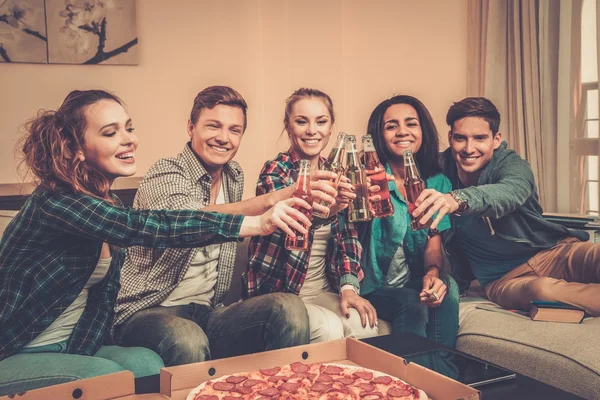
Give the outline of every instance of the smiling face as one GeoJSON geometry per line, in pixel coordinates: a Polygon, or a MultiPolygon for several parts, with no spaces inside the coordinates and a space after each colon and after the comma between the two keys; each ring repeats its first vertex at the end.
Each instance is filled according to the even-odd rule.
{"type": "Polygon", "coordinates": [[[389,107],[384,114],[383,119],[384,123],[383,136],[385,145],[390,158],[399,162],[403,162],[403,155],[408,149],[415,155],[421,147],[422,141],[422,131],[417,111],[410,105],[402,103],[400,104],[395,104],[389,107]]]}
{"type": "Polygon", "coordinates": [[[481,170],[491,161],[495,149],[499,147],[501,143],[501,133],[499,132],[494,136],[491,130],[489,124],[485,119],[478,117],[465,117],[454,122],[448,136],[452,154],[457,164],[460,179],[465,184],[473,185],[477,183],[481,170]]]}
{"type": "Polygon", "coordinates": [[[191,139],[191,148],[209,173],[215,172],[219,172],[225,164],[233,158],[237,152],[243,135],[245,119],[244,114],[241,108],[233,106],[219,104],[212,108],[202,108],[195,124],[188,120],[188,133],[191,139]]]}
{"type": "Polygon", "coordinates": [[[138,140],[133,128],[131,119],[120,104],[111,100],[102,100],[87,107],[85,111],[86,125],[84,136],[83,154],[79,156],[82,160],[104,174],[111,184],[118,177],[122,177],[134,175],[136,171],[135,154],[138,144],[138,140]]]}
{"type": "Polygon", "coordinates": [[[321,152],[327,144],[332,132],[332,118],[328,109],[323,99],[312,97],[300,99],[293,104],[289,118],[289,123],[286,129],[289,135],[291,142],[291,147],[298,155],[302,159],[318,159],[321,152]]]}

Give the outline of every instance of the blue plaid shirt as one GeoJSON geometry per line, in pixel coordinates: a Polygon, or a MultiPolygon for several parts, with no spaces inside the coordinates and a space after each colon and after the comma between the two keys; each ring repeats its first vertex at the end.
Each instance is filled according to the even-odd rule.
{"type": "Polygon", "coordinates": [[[158,248],[197,247],[236,239],[244,217],[190,210],[166,211],[125,209],[84,194],[62,194],[38,188],[7,227],[0,243],[0,360],[14,354],[43,331],[76,299],[96,267],[103,242],[111,245],[112,261],[108,273],[102,282],[90,288],[86,307],[68,341],[67,353],[93,355],[109,337],[114,314],[114,307],[119,285],[119,275],[125,253],[124,247],[135,245],[158,248]]]}

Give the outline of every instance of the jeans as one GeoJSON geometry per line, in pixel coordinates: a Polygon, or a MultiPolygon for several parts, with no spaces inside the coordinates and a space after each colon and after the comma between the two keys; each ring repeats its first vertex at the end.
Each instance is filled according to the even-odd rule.
{"type": "Polygon", "coordinates": [[[251,298],[225,307],[214,308],[193,303],[187,305],[167,307],[159,306],[137,312],[116,329],[115,338],[120,345],[145,347],[153,350],[160,355],[166,365],[171,366],[258,352],[305,344],[309,343],[309,323],[306,309],[301,299],[296,295],[280,293],[274,293],[251,298]]]}
{"type": "Polygon", "coordinates": [[[16,354],[0,361],[0,396],[9,394],[18,393],[43,387],[126,370],[132,371],[136,378],[158,374],[164,364],[157,354],[147,349],[141,348],[124,348],[116,346],[102,346],[94,356],[85,356],[65,353],[66,349],[66,342],[59,343],[33,348],[25,348],[16,354]]]}
{"type": "Polygon", "coordinates": [[[457,283],[449,275],[442,273],[440,277],[447,286],[447,292],[440,306],[436,308],[429,308],[420,301],[419,294],[423,288],[421,280],[411,280],[402,288],[388,287],[383,287],[368,295],[364,296],[375,308],[379,318],[392,322],[392,332],[411,332],[451,348],[455,348],[458,329],[458,318],[459,292],[457,283]]]}

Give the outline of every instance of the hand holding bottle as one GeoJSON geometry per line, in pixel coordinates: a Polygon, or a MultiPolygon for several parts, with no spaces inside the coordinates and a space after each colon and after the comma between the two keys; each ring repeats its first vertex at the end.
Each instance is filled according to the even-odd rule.
{"type": "Polygon", "coordinates": [[[311,210],[310,204],[302,199],[293,197],[277,203],[270,209],[262,215],[245,217],[239,233],[239,237],[260,236],[265,236],[271,234],[278,228],[282,229],[288,235],[295,236],[295,231],[299,231],[303,234],[309,233],[307,227],[311,225],[310,219],[303,213],[296,208],[303,208],[309,211],[311,210]]]}
{"type": "Polygon", "coordinates": [[[311,173],[310,178],[310,187],[314,202],[313,206],[315,213],[323,213],[328,214],[330,206],[336,203],[336,198],[339,194],[334,185],[334,181],[337,176],[338,175],[334,172],[323,170],[316,170],[311,173]]]}
{"type": "Polygon", "coordinates": [[[460,206],[450,194],[443,194],[433,189],[424,189],[414,203],[416,207],[412,214],[415,217],[422,215],[418,222],[421,224],[425,224],[432,219],[437,211],[437,215],[431,224],[431,229],[436,229],[441,220],[445,215],[454,213],[460,206]]]}

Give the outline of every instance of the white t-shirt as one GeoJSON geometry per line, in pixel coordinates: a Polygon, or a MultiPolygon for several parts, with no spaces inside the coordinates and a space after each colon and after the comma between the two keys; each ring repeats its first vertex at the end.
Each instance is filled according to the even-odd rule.
{"type": "Polygon", "coordinates": [[[103,280],[107,274],[112,258],[99,259],[96,267],[82,290],[78,296],[69,307],[62,312],[56,320],[28,344],[23,347],[26,348],[38,347],[61,342],[68,340],[72,332],[84,311],[86,307],[90,288],[103,280]]]}
{"type": "MultiPolygon", "coordinates": [[[[187,270],[182,280],[166,299],[160,304],[163,306],[173,306],[186,305],[193,303],[212,306],[212,302],[215,292],[214,288],[217,282],[218,274],[218,264],[221,245],[219,244],[199,248],[195,256],[187,270]]],[[[225,198],[222,183],[215,204],[225,204],[225,198]]]]}
{"type": "Polygon", "coordinates": [[[330,291],[331,289],[329,282],[326,275],[326,255],[328,240],[332,237],[331,224],[327,224],[315,230],[311,250],[310,258],[305,280],[298,295],[302,298],[311,298],[325,291],[330,291]]]}
{"type": "Polygon", "coordinates": [[[390,263],[385,282],[384,283],[384,287],[395,287],[397,288],[404,287],[410,278],[410,271],[408,266],[403,248],[403,246],[399,246],[390,263]]]}

